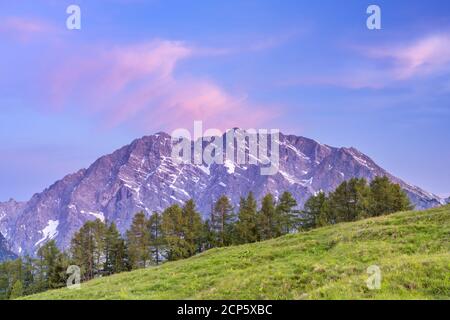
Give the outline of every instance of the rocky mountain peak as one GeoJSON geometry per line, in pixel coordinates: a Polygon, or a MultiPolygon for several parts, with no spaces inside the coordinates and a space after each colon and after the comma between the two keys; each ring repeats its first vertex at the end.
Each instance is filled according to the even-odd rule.
{"type": "MultiPolygon", "coordinates": [[[[122,233],[128,228],[135,213],[141,210],[149,214],[153,211],[161,211],[173,204],[182,204],[191,197],[195,200],[199,211],[204,215],[208,215],[212,202],[224,194],[230,197],[233,204],[237,207],[240,198],[252,190],[258,200],[270,191],[276,198],[284,191],[292,192],[301,207],[310,196],[320,190],[327,192],[334,190],[342,181],[355,177],[364,178],[370,180],[377,176],[387,176],[393,181],[401,185],[417,208],[426,208],[439,205],[443,200],[419,188],[408,184],[385,171],[366,155],[354,148],[337,148],[322,144],[308,138],[280,133],[279,170],[275,175],[265,176],[260,174],[261,163],[253,164],[243,164],[228,160],[221,164],[214,163],[210,165],[189,163],[179,164],[171,159],[172,144],[170,135],[162,132],[140,138],[110,154],[100,157],[89,168],[80,170],[61,179],[43,191],[34,195],[29,201],[22,203],[11,201],[0,204],[0,229],[15,253],[25,253],[34,254],[41,244],[51,239],[55,239],[61,248],[67,248],[74,233],[88,220],[99,219],[115,222],[122,233]]],[[[204,143],[203,148],[207,147],[209,143],[204,143]]]]}

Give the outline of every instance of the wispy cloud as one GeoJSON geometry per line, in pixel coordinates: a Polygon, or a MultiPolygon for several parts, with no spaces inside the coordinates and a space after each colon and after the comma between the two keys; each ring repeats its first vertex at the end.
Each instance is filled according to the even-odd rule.
{"type": "Polygon", "coordinates": [[[75,105],[84,111],[104,119],[104,125],[110,127],[131,123],[148,128],[157,128],[170,129],[182,126],[191,126],[194,120],[203,120],[207,125],[223,129],[234,126],[254,126],[274,116],[267,106],[261,106],[251,103],[245,94],[235,94],[231,93],[210,79],[176,74],[176,66],[183,61],[198,54],[195,49],[182,42],[163,40],[155,40],[145,43],[126,46],[117,46],[112,48],[90,49],[89,53],[80,58],[73,58],[54,69],[45,81],[51,83],[48,97],[55,108],[60,109],[75,105]]]}
{"type": "Polygon", "coordinates": [[[47,34],[55,31],[54,27],[49,23],[43,20],[35,18],[13,17],[3,17],[0,22],[0,33],[6,36],[22,42],[26,42],[29,41],[38,35],[47,34]]]}
{"type": "Polygon", "coordinates": [[[326,72],[320,71],[313,75],[309,75],[288,79],[281,82],[282,85],[314,85],[333,86],[354,89],[368,88],[373,89],[380,89],[414,80],[421,80],[431,77],[450,73],[450,34],[434,34],[419,38],[410,42],[385,44],[366,46],[350,46],[351,51],[354,56],[354,61],[337,66],[335,70],[331,68],[326,72]]]}
{"type": "Polygon", "coordinates": [[[450,64],[450,35],[446,34],[437,34],[421,38],[411,43],[400,45],[395,45],[383,46],[372,48],[367,48],[365,51],[368,56],[377,59],[389,59],[392,63],[391,74],[395,79],[400,80],[408,79],[417,76],[424,76],[437,73],[448,72],[450,64]]]}

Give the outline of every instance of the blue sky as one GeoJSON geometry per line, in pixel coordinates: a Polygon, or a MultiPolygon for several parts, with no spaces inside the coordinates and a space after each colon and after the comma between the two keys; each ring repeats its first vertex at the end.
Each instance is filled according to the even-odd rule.
{"type": "Polygon", "coordinates": [[[280,128],[282,132],[303,135],[333,146],[355,146],[389,171],[407,181],[442,196],[450,195],[450,5],[449,1],[330,1],[153,1],[135,0],[87,1],[31,1],[0,2],[0,201],[12,198],[26,200],[66,174],[87,166],[100,156],[110,152],[138,137],[162,130],[169,132],[176,127],[192,128],[192,120],[203,120],[206,127],[280,128]],[[82,15],[82,30],[66,30],[66,7],[71,4],[80,5],[82,15]],[[382,17],[382,30],[368,30],[366,8],[371,4],[380,5],[382,17]]]}

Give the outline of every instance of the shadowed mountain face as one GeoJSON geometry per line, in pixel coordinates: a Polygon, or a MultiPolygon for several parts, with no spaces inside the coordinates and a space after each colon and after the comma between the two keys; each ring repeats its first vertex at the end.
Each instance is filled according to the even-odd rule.
{"type": "MultiPolygon", "coordinates": [[[[340,183],[353,177],[362,177],[370,180],[377,176],[387,175],[392,181],[400,184],[418,209],[433,207],[439,205],[443,202],[440,198],[408,184],[390,174],[373,162],[370,158],[353,148],[334,148],[303,137],[280,134],[279,169],[277,174],[269,176],[260,175],[261,163],[253,164],[239,164],[234,161],[226,161],[222,164],[213,164],[209,166],[192,164],[176,164],[171,157],[172,144],[170,136],[164,132],[136,140],[111,154],[101,157],[88,168],[66,176],[42,192],[35,194],[27,203],[20,203],[13,200],[0,204],[0,232],[4,234],[16,254],[34,254],[40,245],[51,239],[55,239],[61,248],[67,248],[73,234],[88,220],[99,219],[115,222],[122,233],[128,228],[135,213],[142,210],[148,213],[163,210],[172,204],[182,204],[190,198],[194,199],[200,212],[205,216],[209,214],[212,202],[225,193],[236,206],[239,202],[239,198],[252,191],[259,200],[268,192],[278,196],[284,191],[292,192],[301,207],[311,195],[320,190],[328,192],[334,190],[340,183]]],[[[203,143],[203,149],[209,144],[203,143]]]]}
{"type": "Polygon", "coordinates": [[[16,257],[17,256],[8,249],[8,245],[6,239],[2,236],[4,235],[0,234],[0,262],[7,261],[5,260],[15,259],[16,257]]]}

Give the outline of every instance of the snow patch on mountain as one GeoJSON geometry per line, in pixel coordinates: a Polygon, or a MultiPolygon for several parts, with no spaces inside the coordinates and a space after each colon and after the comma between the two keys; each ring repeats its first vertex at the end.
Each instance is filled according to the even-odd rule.
{"type": "Polygon", "coordinates": [[[42,233],[43,237],[35,243],[35,246],[38,246],[45,241],[54,239],[58,234],[58,230],[57,229],[59,225],[59,221],[57,220],[49,220],[47,225],[45,228],[41,230],[41,235],[42,233]]]}

